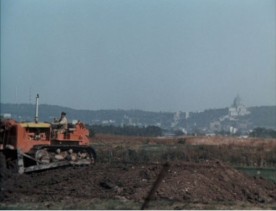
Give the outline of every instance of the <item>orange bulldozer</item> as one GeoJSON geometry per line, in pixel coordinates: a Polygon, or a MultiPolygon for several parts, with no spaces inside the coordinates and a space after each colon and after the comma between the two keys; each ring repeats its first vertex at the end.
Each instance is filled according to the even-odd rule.
{"type": "Polygon", "coordinates": [[[82,122],[79,121],[74,124],[68,124],[68,128],[64,131],[60,133],[56,125],[50,123],[38,122],[38,103],[39,95],[36,96],[36,114],[34,122],[18,122],[12,119],[7,119],[1,120],[0,125],[0,171],[6,169],[14,169],[20,174],[28,172],[60,167],[60,166],[73,165],[90,165],[96,162],[96,151],[90,146],[89,131],[82,122]]]}

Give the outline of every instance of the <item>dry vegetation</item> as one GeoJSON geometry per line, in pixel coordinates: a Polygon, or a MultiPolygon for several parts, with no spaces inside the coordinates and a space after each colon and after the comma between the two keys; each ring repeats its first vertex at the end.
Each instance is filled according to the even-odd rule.
{"type": "Polygon", "coordinates": [[[203,160],[219,160],[230,164],[236,166],[261,167],[276,167],[276,139],[262,139],[250,138],[246,139],[231,137],[182,137],[174,138],[130,137],[119,136],[97,135],[93,141],[93,145],[96,149],[99,155],[99,161],[110,162],[114,161],[137,162],[162,162],[176,160],[199,162],[203,160]]]}

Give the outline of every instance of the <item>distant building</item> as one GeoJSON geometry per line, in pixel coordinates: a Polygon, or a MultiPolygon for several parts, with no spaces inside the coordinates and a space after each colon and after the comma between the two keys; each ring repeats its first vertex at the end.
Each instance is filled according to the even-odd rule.
{"type": "Polygon", "coordinates": [[[238,130],[238,129],[232,126],[230,126],[229,130],[230,134],[236,134],[238,130]]]}
{"type": "Polygon", "coordinates": [[[233,104],[232,105],[229,109],[229,116],[232,117],[244,116],[250,114],[250,113],[247,109],[245,105],[242,104],[241,98],[240,98],[238,94],[237,96],[234,100],[233,104]]]}
{"type": "Polygon", "coordinates": [[[188,119],[190,115],[189,116],[189,112],[185,112],[185,118],[188,119]]]}
{"type": "Polygon", "coordinates": [[[221,130],[221,125],[220,121],[213,121],[215,122],[211,122],[209,128],[210,126],[211,131],[216,131],[217,132],[221,130]]]}
{"type": "Polygon", "coordinates": [[[181,113],[180,111],[179,111],[175,113],[173,117],[173,122],[171,123],[171,127],[176,127],[174,126],[178,125],[180,119],[181,113]]]}
{"type": "Polygon", "coordinates": [[[8,119],[10,119],[12,115],[9,113],[3,113],[2,115],[1,113],[1,118],[8,119]]]}

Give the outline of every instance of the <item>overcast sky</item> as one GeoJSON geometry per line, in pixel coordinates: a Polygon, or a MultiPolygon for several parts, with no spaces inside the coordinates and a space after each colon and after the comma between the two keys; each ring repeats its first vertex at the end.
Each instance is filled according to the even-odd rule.
{"type": "Polygon", "coordinates": [[[65,106],[78,109],[140,109],[148,111],[195,111],[213,108],[224,108],[231,105],[238,93],[246,106],[276,105],[276,0],[103,0],[1,0],[1,103],[34,103],[36,94],[39,93],[41,103],[65,106]]]}

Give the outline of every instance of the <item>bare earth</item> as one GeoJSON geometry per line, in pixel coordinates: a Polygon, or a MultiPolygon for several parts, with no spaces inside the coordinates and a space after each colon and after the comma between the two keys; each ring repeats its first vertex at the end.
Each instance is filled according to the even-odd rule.
{"type": "MultiPolygon", "coordinates": [[[[118,162],[116,163],[97,163],[93,166],[87,167],[69,167],[22,175],[7,173],[3,179],[1,187],[0,209],[8,208],[11,209],[140,209],[163,167],[161,163],[135,164],[118,162]]],[[[276,209],[276,184],[261,178],[254,178],[240,172],[228,165],[219,161],[207,161],[200,163],[177,161],[169,162],[169,170],[162,176],[164,176],[152,197],[148,205],[147,209],[276,209]]]]}
{"type": "MultiPolygon", "coordinates": [[[[116,164],[116,166],[109,164],[96,164],[95,166],[89,167],[68,168],[51,170],[43,172],[26,175],[13,175],[4,182],[3,186],[1,207],[17,203],[24,205],[25,203],[40,204],[40,208],[53,209],[57,208],[57,203],[62,203],[62,208],[84,208],[83,205],[88,201],[94,199],[115,199],[125,202],[129,200],[136,202],[136,206],[142,205],[142,204],[163,166],[158,164],[142,165],[116,164]]],[[[160,200],[172,201],[177,203],[180,209],[197,204],[210,204],[218,202],[226,202],[250,204],[256,208],[269,205],[275,206],[276,198],[276,184],[262,179],[253,178],[241,173],[234,169],[219,162],[208,162],[201,164],[179,162],[177,163],[171,163],[169,170],[163,179],[153,197],[153,201],[160,200]]],[[[139,207],[132,207],[135,209],[139,209],[139,207]]]]}

